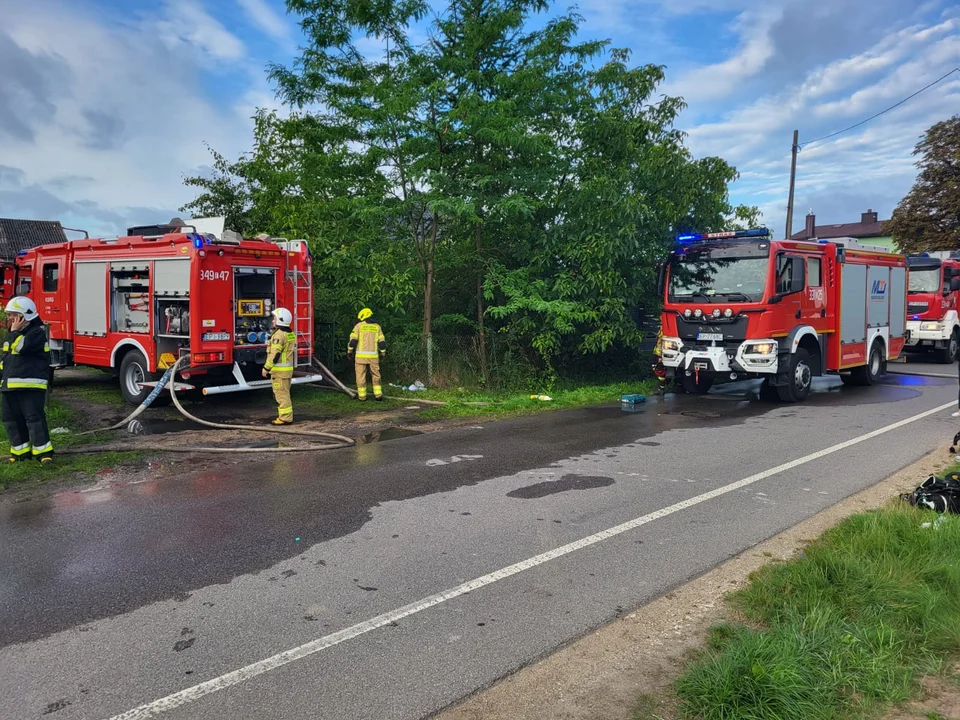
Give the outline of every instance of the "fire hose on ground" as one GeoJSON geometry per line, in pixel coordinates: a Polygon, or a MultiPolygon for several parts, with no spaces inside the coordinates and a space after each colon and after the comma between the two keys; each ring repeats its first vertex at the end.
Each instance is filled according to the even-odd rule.
{"type": "MultiPolygon", "coordinates": [[[[174,365],[167,369],[152,391],[136,410],[124,419],[107,428],[83,432],[78,435],[87,435],[121,429],[127,426],[146,410],[168,383],[172,402],[180,413],[187,419],[200,425],[216,429],[266,433],[319,438],[331,441],[321,445],[311,445],[300,447],[271,447],[265,448],[247,447],[235,448],[200,446],[156,445],[139,446],[130,449],[138,451],[196,453],[281,453],[304,452],[339,449],[353,446],[357,443],[351,438],[331,433],[274,426],[255,426],[215,423],[198,418],[184,408],[177,395],[175,385],[175,377],[186,357],[181,357],[174,365]]],[[[83,454],[98,453],[123,448],[97,446],[93,447],[67,448],[57,454],[83,454]]],[[[353,394],[328,371],[327,375],[347,394],[353,394]]]]}

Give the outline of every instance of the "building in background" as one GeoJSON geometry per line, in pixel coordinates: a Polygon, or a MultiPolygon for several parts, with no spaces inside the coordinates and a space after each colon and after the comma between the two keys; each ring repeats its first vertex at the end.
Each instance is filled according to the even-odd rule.
{"type": "Polygon", "coordinates": [[[792,235],[792,240],[847,238],[854,238],[866,245],[881,247],[890,250],[894,250],[893,238],[886,230],[887,221],[880,221],[876,212],[869,208],[861,217],[860,222],[828,225],[817,225],[815,216],[812,212],[806,215],[804,229],[792,235]]]}
{"type": "Polygon", "coordinates": [[[0,218],[0,259],[12,260],[22,250],[32,249],[41,245],[66,242],[67,237],[61,224],[56,221],[44,221],[0,218]]]}

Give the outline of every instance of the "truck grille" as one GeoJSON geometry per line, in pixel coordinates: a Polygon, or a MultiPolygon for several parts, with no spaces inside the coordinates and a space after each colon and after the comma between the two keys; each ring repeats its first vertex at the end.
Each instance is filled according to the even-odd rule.
{"type": "Polygon", "coordinates": [[[738,343],[746,339],[748,324],[748,319],[745,315],[730,319],[709,319],[703,318],[699,320],[688,320],[679,315],[677,319],[678,336],[685,341],[696,340],[698,333],[707,333],[722,334],[725,341],[738,343]]]}
{"type": "Polygon", "coordinates": [[[908,302],[907,307],[908,313],[913,314],[917,314],[924,313],[928,310],[929,304],[928,302],[919,302],[908,302]]]}

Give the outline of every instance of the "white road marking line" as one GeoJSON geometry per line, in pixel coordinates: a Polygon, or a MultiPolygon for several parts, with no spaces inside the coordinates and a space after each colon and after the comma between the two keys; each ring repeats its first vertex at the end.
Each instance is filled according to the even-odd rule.
{"type": "Polygon", "coordinates": [[[681,511],[740,489],[770,477],[822,458],[954,407],[957,403],[953,401],[940,406],[778,466],[626,522],[511,565],[331,634],[317,639],[112,717],[108,720],[144,720],[185,705],[213,693],[235,685],[388,625],[507,578],[681,511]]]}

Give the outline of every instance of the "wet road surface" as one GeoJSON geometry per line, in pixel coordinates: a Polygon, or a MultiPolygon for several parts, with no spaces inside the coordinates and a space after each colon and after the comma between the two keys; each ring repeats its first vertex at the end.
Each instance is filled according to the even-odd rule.
{"type": "Polygon", "coordinates": [[[877,388],[846,388],[834,379],[820,380],[807,404],[786,407],[758,400],[754,383],[722,386],[706,397],[668,396],[625,413],[617,406],[570,411],[424,435],[367,437],[351,450],[262,462],[237,462],[217,471],[115,487],[96,487],[25,502],[0,501],[0,718],[106,718],[209,681],[162,718],[420,718],[907,465],[952,436],[955,425],[946,409],[822,458],[814,458],[735,490],[660,516],[657,511],[956,400],[956,379],[892,374],[877,388]],[[237,682],[228,673],[348,629],[350,637],[299,659],[237,682]],[[501,577],[501,569],[647,515],[643,524],[501,577]],[[435,603],[371,630],[358,624],[425,598],[435,603]],[[436,595],[478,577],[484,586],[436,600],[436,595]]]}

